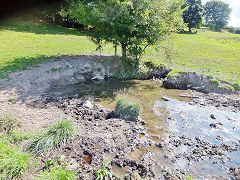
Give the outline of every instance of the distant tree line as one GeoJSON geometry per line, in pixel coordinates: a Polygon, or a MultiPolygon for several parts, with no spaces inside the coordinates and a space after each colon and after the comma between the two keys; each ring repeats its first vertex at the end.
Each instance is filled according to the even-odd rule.
{"type": "Polygon", "coordinates": [[[236,34],[240,34],[240,28],[228,27],[226,28],[225,28],[228,32],[236,34]]]}
{"type": "Polygon", "coordinates": [[[219,0],[214,0],[208,1],[203,7],[201,0],[186,0],[186,3],[181,7],[186,9],[183,13],[183,18],[188,27],[190,33],[192,28],[198,28],[205,23],[209,28],[214,30],[219,31],[227,26],[228,22],[229,22],[231,10],[228,4],[225,3],[219,0]]]}
{"type": "MultiPolygon", "coordinates": [[[[227,26],[228,22],[229,22],[231,10],[228,4],[225,3],[220,0],[214,0],[208,1],[204,6],[201,0],[185,0],[185,3],[180,7],[184,10],[182,17],[188,28],[189,32],[191,32],[193,28],[199,28],[205,24],[210,28],[214,30],[219,31],[227,26]]],[[[47,19],[55,23],[65,27],[81,28],[87,25],[83,21],[82,23],[83,19],[79,22],[79,18],[76,18],[76,13],[80,14],[83,18],[83,11],[84,11],[83,6],[77,6],[82,3],[96,4],[107,3],[107,0],[63,0],[65,1],[58,2],[46,9],[44,13],[47,19]]],[[[238,28],[232,32],[238,33],[238,28]]],[[[173,1],[175,0],[170,0],[173,1]]]]}

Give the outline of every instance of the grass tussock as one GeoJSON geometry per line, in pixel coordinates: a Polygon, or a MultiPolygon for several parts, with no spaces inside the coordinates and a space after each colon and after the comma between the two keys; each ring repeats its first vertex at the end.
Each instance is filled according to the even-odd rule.
{"type": "Polygon", "coordinates": [[[141,105],[136,103],[130,102],[129,100],[122,98],[123,99],[119,99],[116,104],[115,109],[115,114],[121,118],[121,119],[128,120],[136,120],[138,117],[140,113],[141,109],[141,105]]]}
{"type": "Polygon", "coordinates": [[[74,172],[70,170],[68,170],[63,167],[58,165],[54,165],[51,169],[46,170],[39,174],[37,178],[35,179],[38,180],[75,180],[77,176],[78,175],[74,172]]]}
{"type": "Polygon", "coordinates": [[[62,121],[56,124],[51,127],[46,131],[34,137],[28,148],[27,147],[28,151],[29,151],[37,156],[41,155],[43,153],[47,152],[47,151],[52,149],[57,148],[64,144],[69,140],[71,139],[74,133],[72,125],[69,121],[65,120],[62,120],[62,121]]]}
{"type": "Polygon", "coordinates": [[[20,150],[16,147],[15,146],[10,144],[6,139],[1,138],[0,141],[0,179],[7,179],[5,180],[12,179],[18,179],[22,174],[28,167],[30,164],[32,160],[32,157],[24,152],[20,150]]]}
{"type": "Polygon", "coordinates": [[[0,133],[7,133],[7,134],[11,133],[16,126],[17,122],[17,120],[13,117],[6,114],[7,113],[0,112],[0,133]]]}

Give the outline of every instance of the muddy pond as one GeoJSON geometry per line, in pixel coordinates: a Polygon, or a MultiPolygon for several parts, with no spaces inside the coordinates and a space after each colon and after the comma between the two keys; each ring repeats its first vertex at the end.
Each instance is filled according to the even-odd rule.
{"type": "MultiPolygon", "coordinates": [[[[91,100],[96,104],[100,104],[104,107],[113,110],[117,99],[124,96],[130,100],[142,104],[141,118],[146,122],[145,126],[147,130],[146,134],[139,134],[139,138],[146,137],[154,141],[156,145],[149,148],[141,147],[137,148],[128,155],[133,159],[141,158],[147,151],[153,152],[154,166],[154,170],[157,178],[161,168],[169,169],[168,171],[188,173],[195,179],[230,179],[229,168],[235,166],[240,167],[240,113],[221,110],[214,106],[209,105],[201,106],[201,104],[192,104],[193,98],[178,96],[185,93],[191,94],[191,92],[186,90],[176,90],[166,89],[161,87],[161,82],[149,80],[143,81],[136,80],[128,81],[113,81],[88,82],[67,86],[62,86],[49,92],[52,96],[81,98],[91,100]],[[168,97],[164,101],[162,97],[168,97]]],[[[121,177],[124,177],[124,169],[113,168],[114,173],[121,177]]]]}

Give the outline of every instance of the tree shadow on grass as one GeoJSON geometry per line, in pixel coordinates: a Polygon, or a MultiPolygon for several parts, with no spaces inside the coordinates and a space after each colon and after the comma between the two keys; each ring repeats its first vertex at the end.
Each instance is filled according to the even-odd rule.
{"type": "Polygon", "coordinates": [[[82,30],[78,30],[70,28],[66,28],[59,26],[51,24],[38,22],[30,21],[26,21],[18,20],[20,21],[15,20],[15,21],[6,22],[1,24],[0,29],[0,31],[6,30],[18,32],[25,32],[38,34],[42,34],[61,35],[70,35],[85,36],[89,33],[86,31],[82,30]]]}
{"type": "Polygon", "coordinates": [[[7,78],[9,73],[14,72],[21,70],[27,70],[28,67],[32,65],[32,66],[36,66],[41,63],[48,61],[55,60],[57,60],[62,57],[58,56],[46,56],[42,55],[37,57],[31,58],[22,57],[24,58],[18,58],[12,61],[7,61],[9,62],[4,63],[4,66],[1,66],[0,69],[0,80],[6,78],[7,78]]]}

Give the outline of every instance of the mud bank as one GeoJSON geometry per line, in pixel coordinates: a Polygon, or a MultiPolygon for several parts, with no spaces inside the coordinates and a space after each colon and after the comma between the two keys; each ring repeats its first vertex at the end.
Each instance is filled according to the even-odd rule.
{"type": "Polygon", "coordinates": [[[68,164],[67,168],[73,170],[77,171],[79,175],[79,179],[85,179],[83,180],[93,179],[97,169],[101,168],[104,161],[109,160],[110,164],[108,165],[109,171],[113,168],[125,168],[127,171],[125,179],[130,178],[134,178],[133,172],[136,171],[137,177],[150,179],[154,177],[154,174],[151,166],[151,162],[148,156],[143,157],[141,160],[134,160],[130,158],[128,154],[136,147],[149,147],[154,145],[154,142],[146,138],[139,138],[139,134],[146,134],[146,129],[141,125],[145,123],[140,119],[134,122],[127,122],[114,116],[114,112],[106,109],[99,105],[94,105],[90,107],[86,106],[85,101],[77,99],[53,100],[52,98],[49,102],[49,98],[44,98],[41,102],[41,106],[56,106],[64,111],[65,114],[69,115],[73,118],[74,126],[76,129],[76,136],[74,140],[58,150],[52,152],[43,158],[42,164],[43,168],[47,159],[54,159],[64,154],[64,163],[68,164]]]}

